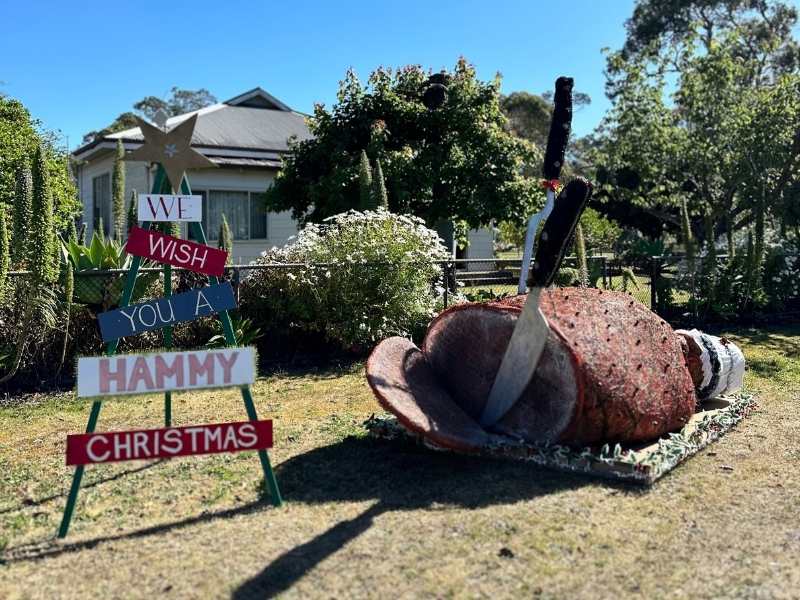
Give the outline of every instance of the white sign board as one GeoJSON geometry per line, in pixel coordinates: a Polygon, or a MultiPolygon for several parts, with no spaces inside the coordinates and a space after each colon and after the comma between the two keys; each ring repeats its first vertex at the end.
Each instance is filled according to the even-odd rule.
{"type": "Polygon", "coordinates": [[[256,350],[250,346],[214,350],[172,352],[160,352],[149,354],[131,354],[97,357],[84,357],[78,359],[78,375],[77,394],[79,398],[126,395],[245,385],[255,383],[256,350]]]}
{"type": "Polygon", "coordinates": [[[139,221],[158,222],[198,222],[202,220],[202,196],[198,195],[141,194],[139,198],[137,216],[139,221]]]}

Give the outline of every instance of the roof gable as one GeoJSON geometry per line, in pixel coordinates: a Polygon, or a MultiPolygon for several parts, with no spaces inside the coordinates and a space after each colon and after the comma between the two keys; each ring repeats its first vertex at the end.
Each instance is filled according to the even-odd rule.
{"type": "Polygon", "coordinates": [[[291,112],[291,108],[261,88],[257,87],[222,103],[231,106],[238,106],[252,108],[270,109],[291,112]]]}

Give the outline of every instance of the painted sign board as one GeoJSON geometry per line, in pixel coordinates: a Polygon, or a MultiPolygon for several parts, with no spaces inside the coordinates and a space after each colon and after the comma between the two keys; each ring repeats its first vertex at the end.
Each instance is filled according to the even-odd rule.
{"type": "Polygon", "coordinates": [[[202,196],[198,195],[143,194],[139,194],[137,215],[139,221],[162,222],[198,222],[202,220],[202,196]]]}
{"type": "Polygon", "coordinates": [[[192,320],[219,312],[236,308],[236,302],[231,284],[224,282],[167,297],[155,299],[142,303],[104,312],[97,315],[103,341],[107,342],[116,339],[172,325],[179,322],[192,320]]]}
{"type": "Polygon", "coordinates": [[[79,434],[67,435],[66,464],[73,466],[99,463],[146,459],[170,458],[180,456],[267,449],[273,446],[272,420],[265,420],[164,428],[160,429],[79,434]]]}
{"type": "Polygon", "coordinates": [[[213,276],[222,276],[228,256],[227,252],[206,245],[184,240],[155,231],[143,229],[139,227],[132,227],[126,245],[126,251],[130,254],[150,259],[200,273],[213,276]]]}
{"type": "Polygon", "coordinates": [[[236,347],[213,350],[162,352],[143,354],[124,354],[112,356],[80,357],[78,361],[77,394],[78,398],[89,398],[101,396],[113,396],[245,385],[255,382],[256,350],[251,347],[236,347]]]}

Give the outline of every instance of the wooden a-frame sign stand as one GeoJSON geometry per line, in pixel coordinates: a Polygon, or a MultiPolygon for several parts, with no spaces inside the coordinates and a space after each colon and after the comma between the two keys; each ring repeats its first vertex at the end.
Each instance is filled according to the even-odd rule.
{"type": "MultiPolygon", "coordinates": [[[[67,501],[58,533],[58,538],[63,538],[67,535],[77,499],[85,466],[80,464],[75,469],[67,501]]],[[[258,452],[264,476],[265,482],[269,490],[272,504],[277,507],[283,503],[276,479],[266,450],[261,448],[258,452]]],[[[130,305],[142,258],[135,255],[127,274],[126,282],[119,305],[120,309],[130,305]]],[[[231,347],[237,344],[236,336],[227,310],[218,311],[218,317],[222,324],[227,345],[231,347]]],[[[249,421],[259,421],[249,385],[239,386],[249,421]]],[[[165,193],[164,188],[169,187],[169,181],[163,166],[159,163],[152,188],[152,194],[165,193]]],[[[94,433],[103,400],[94,400],[86,428],[86,434],[94,433]]],[[[168,298],[172,295],[172,266],[164,263],[163,267],[164,279],[164,296],[168,298]]],[[[172,404],[171,391],[165,391],[164,418],[166,427],[172,426],[172,404]]],[[[193,227],[194,235],[201,244],[207,245],[207,240],[201,222],[190,222],[188,226],[193,227]]],[[[172,327],[167,325],[164,329],[164,344],[167,350],[172,347],[172,327]]],[[[116,354],[119,339],[108,342],[105,354],[109,356],[116,354]]],[[[191,191],[185,176],[181,178],[180,193],[190,195],[191,191]]],[[[146,230],[151,228],[151,222],[142,222],[141,227],[146,230]]],[[[208,276],[212,284],[218,283],[219,279],[214,276],[208,276]]]]}

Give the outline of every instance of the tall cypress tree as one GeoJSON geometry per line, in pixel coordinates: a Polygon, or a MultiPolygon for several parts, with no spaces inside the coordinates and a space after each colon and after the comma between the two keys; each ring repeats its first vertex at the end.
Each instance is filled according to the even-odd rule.
{"type": "Polygon", "coordinates": [[[32,194],[33,188],[31,171],[27,159],[24,159],[17,171],[15,194],[13,211],[12,263],[15,267],[21,269],[25,268],[30,248],[32,204],[32,194]]]}
{"type": "Polygon", "coordinates": [[[376,158],[375,167],[372,178],[372,204],[375,209],[380,208],[388,209],[388,194],[386,188],[380,160],[376,158]]]}
{"type": "Polygon", "coordinates": [[[44,151],[39,145],[34,156],[32,173],[33,195],[31,225],[31,245],[29,249],[28,267],[33,273],[34,284],[52,284],[57,280],[58,270],[55,261],[56,253],[55,238],[53,224],[53,203],[44,151]]]}
{"type": "Polygon", "coordinates": [[[113,222],[113,235],[114,239],[120,241],[125,227],[125,212],[124,202],[125,180],[125,167],[124,163],[125,151],[121,140],[117,139],[117,144],[112,176],[112,200],[113,222]]]}
{"type": "Polygon", "coordinates": [[[233,262],[232,258],[233,246],[233,236],[225,215],[223,212],[218,237],[218,248],[228,253],[228,257],[226,263],[230,266],[233,262]]]}
{"type": "Polygon", "coordinates": [[[372,205],[372,175],[369,160],[366,151],[362,150],[361,152],[359,168],[359,180],[360,206],[361,210],[369,210],[374,208],[372,205]]]}
{"type": "Polygon", "coordinates": [[[0,206],[0,301],[1,303],[6,297],[8,273],[11,260],[10,254],[8,230],[6,224],[5,211],[4,207],[0,206]]]}

